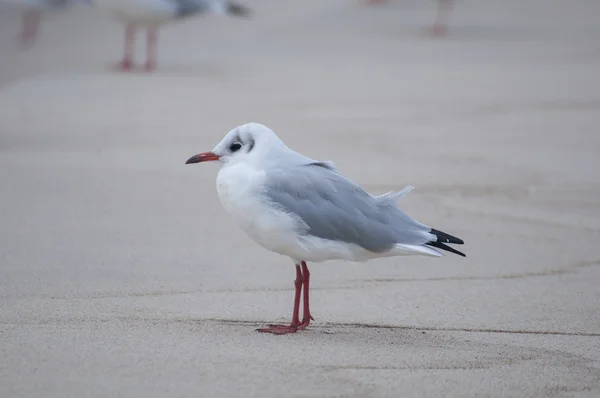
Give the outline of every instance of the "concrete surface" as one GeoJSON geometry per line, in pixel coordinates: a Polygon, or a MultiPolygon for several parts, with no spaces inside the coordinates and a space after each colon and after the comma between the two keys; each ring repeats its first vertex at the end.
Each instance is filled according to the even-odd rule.
{"type": "Polygon", "coordinates": [[[158,73],[118,74],[109,68],[122,54],[122,29],[109,18],[83,6],[44,18],[41,41],[27,50],[14,46],[19,20],[7,10],[0,17],[0,397],[388,397],[429,396],[600,397],[600,49],[599,2],[464,0],[456,5],[450,37],[432,41],[422,32],[433,17],[435,1],[407,0],[368,8],[352,0],[252,1],[255,17],[250,21],[203,17],[163,29],[160,40],[158,73]],[[360,264],[335,262],[311,266],[315,323],[305,332],[283,337],[257,334],[254,329],[269,322],[290,320],[294,271],[290,260],[259,248],[237,229],[219,204],[215,190],[216,165],[184,166],[187,157],[210,148],[232,127],[251,120],[269,124],[291,147],[318,159],[333,159],[342,171],[375,193],[413,184],[418,188],[400,203],[415,218],[465,239],[467,258],[395,258],[360,264]]]}

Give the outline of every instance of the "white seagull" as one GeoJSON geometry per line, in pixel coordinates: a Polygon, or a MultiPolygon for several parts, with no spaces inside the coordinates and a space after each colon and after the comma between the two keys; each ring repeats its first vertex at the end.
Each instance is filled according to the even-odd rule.
{"type": "Polygon", "coordinates": [[[134,65],[134,55],[135,33],[137,28],[147,28],[147,61],[145,66],[148,71],[155,69],[156,65],[158,30],[159,26],[171,22],[181,20],[196,14],[205,13],[226,14],[244,17],[250,15],[250,10],[244,6],[225,0],[92,0],[99,9],[103,9],[114,15],[116,19],[125,24],[125,46],[124,57],[118,66],[123,70],[130,70],[134,65]]]}
{"type": "Polygon", "coordinates": [[[245,233],[257,243],[269,250],[289,257],[296,266],[295,295],[291,325],[274,325],[257,331],[278,334],[292,333],[306,328],[312,318],[309,307],[309,271],[305,262],[320,262],[337,259],[352,261],[365,261],[376,258],[403,255],[443,256],[440,250],[466,256],[445,243],[464,244],[463,240],[425,225],[413,219],[396,206],[396,201],[415,187],[409,186],[400,191],[376,196],[370,194],[339,173],[331,162],[314,160],[288,148],[271,129],[261,124],[249,123],[235,128],[225,135],[212,151],[201,153],[190,158],[185,164],[219,160],[222,164],[217,179],[217,190],[221,203],[245,233]],[[303,288],[303,319],[299,320],[299,307],[303,288]]]}

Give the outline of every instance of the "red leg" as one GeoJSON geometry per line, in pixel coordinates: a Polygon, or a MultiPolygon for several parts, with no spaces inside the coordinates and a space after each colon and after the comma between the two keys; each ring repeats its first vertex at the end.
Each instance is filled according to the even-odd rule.
{"type": "Polygon", "coordinates": [[[453,0],[438,0],[438,6],[436,18],[434,23],[431,28],[431,34],[434,36],[443,36],[447,34],[449,17],[453,6],[453,0]]]}
{"type": "Polygon", "coordinates": [[[303,330],[309,326],[311,320],[315,320],[311,315],[309,305],[309,291],[310,273],[306,264],[303,260],[301,264],[302,266],[303,288],[303,318],[301,322],[298,327],[299,330],[303,330]]]}
{"type": "Polygon", "coordinates": [[[261,332],[277,334],[283,334],[294,333],[297,331],[299,323],[299,313],[300,299],[303,281],[300,265],[296,265],[296,280],[294,281],[295,287],[295,292],[294,307],[293,312],[292,321],[290,325],[272,325],[267,328],[257,329],[257,331],[261,332]]]}
{"type": "Polygon", "coordinates": [[[20,35],[20,39],[23,44],[26,45],[32,44],[38,34],[41,17],[41,11],[32,9],[27,11],[23,14],[22,23],[22,31],[20,35]]]}
{"type": "Polygon", "coordinates": [[[158,26],[152,26],[148,29],[147,40],[147,61],[145,67],[147,71],[151,71],[156,68],[157,60],[156,62],[157,56],[157,48],[158,30],[158,26]]]}
{"type": "Polygon", "coordinates": [[[127,71],[132,69],[134,62],[133,58],[134,56],[135,34],[135,25],[131,24],[127,24],[125,28],[125,37],[124,56],[122,61],[120,62],[119,67],[122,70],[127,71]]]}

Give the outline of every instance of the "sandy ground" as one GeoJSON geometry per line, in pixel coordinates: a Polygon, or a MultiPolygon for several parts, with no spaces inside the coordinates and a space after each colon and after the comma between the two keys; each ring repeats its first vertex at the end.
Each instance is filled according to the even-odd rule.
{"type": "Polygon", "coordinates": [[[422,32],[433,16],[435,1],[407,0],[369,9],[351,0],[280,1],[254,0],[255,17],[250,21],[201,17],[162,30],[158,73],[122,75],[109,68],[122,54],[122,29],[109,18],[84,7],[46,16],[40,41],[29,50],[16,47],[17,15],[2,9],[0,27],[0,397],[380,397],[431,396],[600,397],[600,90],[599,3],[595,0],[568,1],[468,0],[457,3],[450,38],[433,41],[422,32]],[[294,270],[290,260],[263,250],[238,230],[220,205],[215,190],[216,165],[183,165],[188,156],[210,149],[231,128],[248,120],[269,124],[293,148],[317,159],[332,159],[342,171],[374,193],[414,184],[417,188],[400,205],[420,221],[464,238],[467,258],[397,258],[361,263],[332,262],[311,266],[313,324],[306,332],[280,337],[255,333],[256,326],[290,319],[294,270]]]}

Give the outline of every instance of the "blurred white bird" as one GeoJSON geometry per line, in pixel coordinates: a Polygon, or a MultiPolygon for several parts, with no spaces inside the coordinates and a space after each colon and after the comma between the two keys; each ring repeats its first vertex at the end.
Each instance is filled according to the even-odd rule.
{"type": "Polygon", "coordinates": [[[22,10],[22,25],[19,37],[20,41],[26,45],[32,44],[35,40],[39,33],[39,27],[43,12],[63,10],[76,3],[81,2],[89,3],[89,0],[0,0],[0,3],[16,7],[22,10]]]}
{"type": "Polygon", "coordinates": [[[125,43],[124,56],[118,67],[123,70],[130,70],[134,65],[134,53],[135,33],[137,28],[147,28],[147,61],[145,66],[148,71],[156,68],[158,27],[166,23],[183,19],[190,16],[201,13],[229,14],[236,16],[248,16],[250,12],[248,8],[239,4],[232,3],[227,0],[93,0],[94,5],[111,13],[120,21],[125,24],[125,43]]]}

